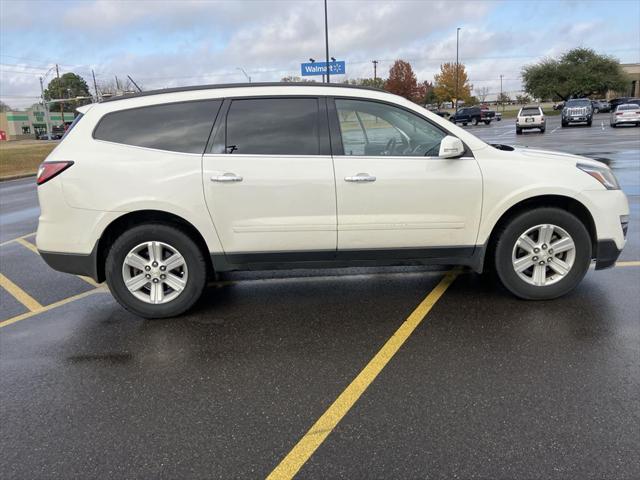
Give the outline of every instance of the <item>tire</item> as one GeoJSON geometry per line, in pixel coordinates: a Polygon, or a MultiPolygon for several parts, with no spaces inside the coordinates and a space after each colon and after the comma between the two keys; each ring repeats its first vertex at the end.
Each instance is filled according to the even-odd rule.
{"type": "Polygon", "coordinates": [[[540,132],[543,133],[545,133],[546,128],[545,127],[541,127],[543,128],[540,128],[540,132]]]}
{"type": "Polygon", "coordinates": [[[568,123],[564,121],[561,122],[561,127],[563,127],[563,128],[568,126],[568,123]]]}
{"type": "Polygon", "coordinates": [[[612,128],[616,128],[617,126],[616,124],[612,123],[610,123],[610,127],[612,128]]]}
{"type": "Polygon", "coordinates": [[[464,125],[462,126],[466,126],[469,124],[466,122],[461,123],[464,125]]]}
{"type": "Polygon", "coordinates": [[[491,121],[492,120],[486,120],[484,121],[485,125],[490,125],[491,121]]]}
{"type": "Polygon", "coordinates": [[[587,126],[590,127],[592,126],[592,120],[590,120],[587,122],[587,126]]]}
{"type": "MultiPolygon", "coordinates": [[[[180,315],[193,306],[201,296],[207,281],[207,264],[201,250],[195,242],[179,228],[165,224],[150,223],[140,225],[127,230],[116,239],[109,251],[105,265],[106,281],[114,297],[125,309],[143,318],[166,318],[180,315]],[[165,271],[165,278],[170,277],[172,282],[186,278],[186,282],[180,290],[171,288],[169,280],[163,281],[159,279],[162,274],[162,259],[159,267],[151,265],[150,251],[147,247],[148,242],[154,242],[155,250],[166,262],[170,269],[171,249],[182,256],[183,266],[165,271]],[[130,280],[144,274],[142,265],[140,269],[125,265],[125,259],[134,249],[138,254],[138,261],[143,260],[150,263],[145,268],[149,267],[149,275],[153,275],[158,282],[155,286],[149,281],[132,293],[125,283],[125,275],[130,280]],[[165,303],[152,303],[152,291],[159,288],[165,303]]],[[[139,282],[144,282],[141,276],[139,282]]]]}
{"type": "Polygon", "coordinates": [[[479,124],[479,120],[480,119],[476,118],[473,121],[473,125],[476,126],[479,124]]]}
{"type": "Polygon", "coordinates": [[[599,109],[595,108],[593,112],[595,114],[599,113],[599,109]]]}
{"type": "Polygon", "coordinates": [[[548,300],[562,296],[574,289],[584,277],[591,263],[592,245],[589,233],[584,225],[578,218],[566,211],[552,207],[542,207],[521,213],[510,220],[498,235],[495,251],[495,266],[498,276],[505,287],[519,298],[530,300],[548,300]],[[540,237],[531,242],[538,250],[537,255],[533,249],[530,254],[515,245],[528,231],[539,232],[538,227],[550,226],[554,226],[552,241],[548,244],[539,243],[540,237]],[[549,246],[557,245],[558,240],[564,238],[565,233],[573,242],[573,252],[549,252],[549,246]],[[514,265],[514,255],[525,255],[516,257],[526,265],[532,262],[530,267],[518,274],[514,265]],[[538,285],[532,284],[536,271],[542,272],[544,280],[538,285]],[[551,264],[558,267],[571,265],[564,275],[560,275],[551,264]],[[547,255],[545,265],[540,265],[539,261],[544,261],[543,253],[547,255]],[[549,254],[553,260],[548,262],[549,254]],[[538,259],[533,262],[533,257],[538,259]]]}
{"type": "Polygon", "coordinates": [[[516,129],[516,133],[517,135],[521,135],[522,133],[522,129],[517,127],[516,129]]]}

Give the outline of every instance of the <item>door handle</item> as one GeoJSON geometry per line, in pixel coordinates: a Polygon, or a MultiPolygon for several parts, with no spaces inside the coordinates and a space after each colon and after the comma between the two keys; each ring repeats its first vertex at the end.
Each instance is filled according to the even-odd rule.
{"type": "Polygon", "coordinates": [[[244,178],[233,173],[228,172],[221,175],[213,176],[211,177],[211,181],[216,182],[224,183],[241,182],[244,178]]]}
{"type": "Polygon", "coordinates": [[[376,177],[368,174],[369,173],[359,173],[354,176],[351,176],[345,177],[345,181],[350,182],[361,183],[374,182],[376,181],[376,177]]]}

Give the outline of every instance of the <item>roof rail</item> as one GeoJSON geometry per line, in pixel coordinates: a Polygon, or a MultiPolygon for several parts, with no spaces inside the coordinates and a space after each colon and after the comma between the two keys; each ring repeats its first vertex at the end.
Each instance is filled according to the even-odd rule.
{"type": "Polygon", "coordinates": [[[303,82],[259,82],[257,83],[239,83],[219,84],[199,85],[161,89],[140,92],[138,93],[115,96],[101,100],[100,103],[103,103],[140,97],[170,93],[213,89],[234,88],[259,87],[318,87],[330,87],[347,88],[367,90],[371,90],[380,92],[385,91],[379,88],[349,84],[327,83],[303,82]]]}

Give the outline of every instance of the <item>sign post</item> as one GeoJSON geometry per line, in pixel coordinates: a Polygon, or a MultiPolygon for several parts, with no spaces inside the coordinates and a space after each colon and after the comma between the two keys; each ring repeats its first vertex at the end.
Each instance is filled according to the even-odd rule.
{"type": "Polygon", "coordinates": [[[310,62],[301,64],[301,76],[314,76],[344,74],[346,73],[346,61],[333,61],[328,63],[326,62],[310,62]]]}

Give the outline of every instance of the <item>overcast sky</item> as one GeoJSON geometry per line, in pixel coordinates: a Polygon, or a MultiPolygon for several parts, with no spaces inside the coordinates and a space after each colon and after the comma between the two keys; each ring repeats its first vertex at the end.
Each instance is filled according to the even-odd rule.
{"type": "MultiPolygon", "coordinates": [[[[62,72],[73,71],[83,76],[91,85],[91,69],[95,70],[98,82],[131,76],[146,89],[207,83],[243,82],[245,78],[237,68],[242,66],[254,81],[276,81],[286,75],[300,75],[300,63],[311,57],[321,61],[324,56],[323,0],[258,0],[214,1],[88,0],[80,1],[0,0],[0,98],[13,107],[26,107],[39,99],[39,77],[57,62],[62,72]]],[[[432,81],[442,62],[455,61],[456,27],[460,26],[460,61],[465,64],[474,87],[486,86],[493,92],[500,90],[499,74],[504,74],[504,91],[519,90],[521,67],[547,56],[555,56],[573,47],[584,46],[615,56],[624,63],[640,62],[640,4],[639,0],[599,1],[533,0],[529,1],[329,0],[330,55],[346,61],[347,79],[373,75],[371,60],[379,59],[378,74],[385,77],[393,60],[400,58],[410,61],[419,79],[432,81]]]]}

